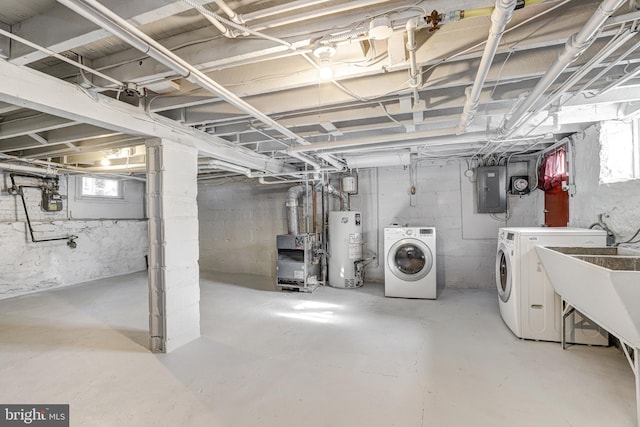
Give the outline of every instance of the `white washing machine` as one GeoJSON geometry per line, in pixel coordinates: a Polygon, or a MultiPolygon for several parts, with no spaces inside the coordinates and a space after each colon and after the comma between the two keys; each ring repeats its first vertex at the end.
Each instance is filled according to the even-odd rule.
{"type": "MultiPolygon", "coordinates": [[[[526,339],[561,342],[561,301],[559,295],[554,291],[535,249],[536,245],[561,247],[572,246],[606,246],[606,232],[599,230],[572,228],[525,227],[521,228],[499,228],[496,264],[496,281],[500,313],[505,323],[517,337],[526,339]]],[[[566,321],[576,321],[575,335],[568,341],[573,343],[597,345],[608,345],[608,335],[596,325],[576,313],[577,318],[566,321]]]]}
{"type": "Polygon", "coordinates": [[[385,296],[392,297],[437,299],[436,267],[436,232],[434,227],[386,227],[384,231],[385,296]]]}

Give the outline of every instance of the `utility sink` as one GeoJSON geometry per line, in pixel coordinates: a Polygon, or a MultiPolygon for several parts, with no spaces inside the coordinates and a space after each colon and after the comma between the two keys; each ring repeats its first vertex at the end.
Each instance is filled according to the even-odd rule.
{"type": "MultiPolygon", "coordinates": [[[[536,250],[550,279],[552,285],[565,302],[585,315],[621,340],[622,348],[635,376],[636,396],[636,423],[640,427],[640,253],[628,249],[612,248],[562,248],[537,246],[536,250]]],[[[566,310],[563,306],[563,323],[566,310]]],[[[563,335],[563,349],[565,344],[563,335]]]]}
{"type": "Polygon", "coordinates": [[[536,249],[553,286],[558,294],[578,310],[619,338],[636,348],[640,348],[640,253],[627,249],[613,247],[597,248],[569,247],[538,247],[536,249]]]}

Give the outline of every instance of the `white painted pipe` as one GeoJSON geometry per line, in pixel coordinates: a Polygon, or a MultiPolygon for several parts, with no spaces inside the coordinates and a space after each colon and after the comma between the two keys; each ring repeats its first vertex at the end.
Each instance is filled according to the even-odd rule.
{"type": "MultiPolygon", "coordinates": [[[[323,168],[319,170],[315,170],[300,171],[284,173],[273,173],[251,172],[249,175],[250,178],[255,178],[278,177],[285,177],[283,176],[290,177],[298,176],[301,178],[306,175],[322,173],[323,172],[336,172],[336,168],[323,168]]],[[[316,178],[312,178],[315,180],[316,178]]]]}
{"type": "Polygon", "coordinates": [[[309,180],[307,179],[296,179],[284,180],[272,181],[268,181],[263,177],[259,177],[258,180],[259,183],[265,185],[278,185],[296,183],[302,182],[306,182],[309,180]]]}
{"type": "Polygon", "coordinates": [[[133,26],[128,24],[124,26],[114,23],[122,19],[97,2],[91,2],[91,6],[97,9],[93,10],[87,6],[87,2],[81,3],[76,0],[56,0],[60,3],[121,39],[136,49],[148,55],[169,68],[175,71],[181,76],[185,78],[189,77],[190,73],[188,69],[169,60],[161,55],[162,51],[167,49],[158,44],[154,47],[149,42],[150,38],[133,26]],[[129,31],[131,27],[135,31],[129,31]],[[158,45],[162,49],[156,49],[158,45]],[[111,18],[111,20],[104,18],[106,17],[111,18]]]}
{"type": "Polygon", "coordinates": [[[230,20],[226,19],[219,15],[203,7],[208,1],[206,0],[182,0],[186,3],[200,12],[200,13],[238,30],[246,35],[250,34],[260,38],[266,39],[285,46],[292,50],[297,49],[294,45],[284,40],[274,37],[268,35],[249,28],[230,20]]]}
{"type": "Polygon", "coordinates": [[[47,168],[47,169],[31,166],[20,165],[8,163],[0,162],[0,170],[4,171],[19,172],[32,173],[42,175],[51,175],[55,176],[60,174],[57,170],[47,168]]]}
{"type": "Polygon", "coordinates": [[[248,22],[253,20],[262,19],[271,16],[284,14],[296,10],[309,8],[319,4],[328,3],[332,0],[297,0],[262,10],[247,13],[243,15],[244,22],[248,22]]]}
{"type": "Polygon", "coordinates": [[[99,77],[113,83],[119,87],[125,87],[124,83],[89,67],[79,62],[70,59],[60,54],[30,41],[0,28],[0,35],[7,37],[27,46],[28,46],[69,64],[99,77]]]}
{"type": "Polygon", "coordinates": [[[516,0],[496,0],[496,4],[491,16],[491,25],[488,38],[485,47],[473,85],[467,93],[467,97],[460,120],[457,131],[458,134],[465,133],[468,129],[475,116],[477,109],[482,89],[484,85],[494,58],[506,27],[511,20],[516,2],[516,0]]]}
{"type": "Polygon", "coordinates": [[[444,128],[408,133],[400,133],[396,134],[357,138],[340,141],[334,141],[321,143],[317,143],[307,146],[302,146],[290,147],[286,150],[289,154],[294,153],[298,153],[322,151],[326,151],[331,150],[336,151],[343,148],[364,147],[387,142],[402,140],[403,141],[414,141],[422,139],[450,135],[455,132],[455,128],[444,128]]]}
{"type": "MultiPolygon", "coordinates": [[[[274,120],[233,93],[175,54],[122,18],[95,0],[57,0],[62,4],[70,8],[99,26],[109,31],[134,47],[165,65],[171,69],[179,73],[190,81],[218,96],[227,102],[261,121],[291,139],[302,145],[309,145],[309,142],[290,130],[285,126],[274,120]]],[[[319,170],[321,165],[311,159],[296,157],[319,170]]],[[[340,163],[328,156],[323,156],[324,160],[340,163]]],[[[183,0],[190,4],[196,4],[188,0],[183,0]]]]}
{"type": "Polygon", "coordinates": [[[236,172],[248,176],[251,174],[251,169],[233,164],[231,163],[219,160],[209,160],[204,166],[205,168],[208,167],[227,171],[232,172],[236,172]]]}
{"type": "MultiPolygon", "coordinates": [[[[551,96],[545,97],[544,102],[536,104],[531,112],[530,111],[522,121],[525,121],[537,114],[551,105],[576,84],[592,70],[610,56],[638,33],[626,29],[626,33],[622,34],[618,39],[612,41],[599,52],[586,64],[559,87],[551,96]]],[[[605,68],[610,69],[616,64],[622,61],[624,57],[620,57],[615,60],[615,63],[605,68]]]]}
{"type": "Polygon", "coordinates": [[[55,175],[59,175],[63,172],[70,174],[95,176],[100,177],[118,178],[134,180],[146,182],[146,178],[138,177],[130,175],[110,172],[102,173],[94,173],[84,168],[58,164],[51,162],[39,160],[24,159],[0,153],[0,156],[7,159],[26,162],[37,166],[27,166],[8,163],[0,162],[0,169],[11,167],[18,168],[16,171],[31,172],[42,174],[55,175]]]}
{"type": "MultiPolygon", "coordinates": [[[[326,8],[314,10],[309,10],[303,13],[279,19],[263,24],[257,24],[251,27],[257,30],[264,30],[300,22],[330,15],[337,14],[360,8],[364,8],[387,2],[389,0],[358,0],[346,2],[342,4],[334,5],[326,8]]],[[[255,17],[252,13],[244,15],[245,21],[263,18],[264,16],[273,15],[268,8],[266,11],[257,11],[255,17]]],[[[305,8],[308,8],[308,2],[306,2],[305,8]]],[[[278,11],[278,14],[283,13],[278,11]]]]}
{"type": "Polygon", "coordinates": [[[546,90],[550,87],[567,67],[571,63],[587,49],[595,39],[598,32],[603,26],[607,20],[626,0],[604,0],[579,32],[571,36],[566,43],[565,48],[559,55],[558,59],[551,67],[538,83],[527,98],[510,117],[507,118],[499,131],[501,135],[507,137],[513,133],[521,120],[544,94],[546,90]]]}
{"type": "Polygon", "coordinates": [[[632,53],[640,48],[640,40],[626,50],[623,54],[617,57],[615,62],[613,62],[606,67],[601,70],[586,83],[576,90],[574,94],[570,99],[574,97],[578,94],[584,91],[606,74],[613,68],[628,57],[632,53]]]}
{"type": "Polygon", "coordinates": [[[418,88],[421,81],[421,77],[419,74],[416,55],[417,45],[415,37],[415,30],[417,29],[418,23],[417,18],[413,18],[408,20],[406,24],[407,42],[406,48],[409,53],[410,73],[410,77],[409,86],[412,88],[414,101],[413,105],[416,106],[419,104],[419,95],[418,88]]]}
{"type": "Polygon", "coordinates": [[[287,152],[287,154],[300,160],[308,164],[316,170],[317,170],[321,169],[321,165],[308,157],[300,153],[296,152],[287,152]]]}
{"type": "Polygon", "coordinates": [[[640,75],[640,65],[633,70],[621,78],[613,82],[598,92],[598,95],[602,95],[611,90],[615,88],[640,75]]]}
{"type": "Polygon", "coordinates": [[[231,31],[219,21],[205,13],[204,13],[198,8],[195,9],[215,27],[220,31],[222,35],[228,38],[235,38],[235,34],[231,31]]]}
{"type": "Polygon", "coordinates": [[[380,154],[357,156],[350,156],[345,158],[348,168],[353,169],[361,168],[382,167],[406,165],[410,164],[410,152],[406,152],[396,153],[380,154]]]}
{"type": "Polygon", "coordinates": [[[225,0],[214,0],[215,2],[226,15],[233,21],[239,24],[244,24],[242,17],[235,13],[235,11],[227,5],[224,1],[225,0]]]}

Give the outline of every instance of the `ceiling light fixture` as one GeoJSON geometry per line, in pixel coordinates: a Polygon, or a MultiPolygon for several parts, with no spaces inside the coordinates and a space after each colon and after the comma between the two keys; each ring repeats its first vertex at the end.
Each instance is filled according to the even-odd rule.
{"type": "Polygon", "coordinates": [[[336,48],[331,45],[320,45],[315,47],[313,51],[314,56],[319,59],[319,76],[320,80],[331,80],[333,76],[333,71],[331,58],[336,55],[336,48]]]}

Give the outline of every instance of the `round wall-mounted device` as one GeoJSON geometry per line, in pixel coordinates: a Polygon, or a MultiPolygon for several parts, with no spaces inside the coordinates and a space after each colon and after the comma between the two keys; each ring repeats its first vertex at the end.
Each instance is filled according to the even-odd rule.
{"type": "Polygon", "coordinates": [[[520,195],[528,194],[530,190],[529,189],[529,176],[513,176],[510,181],[511,185],[510,192],[511,194],[520,195]]]}

